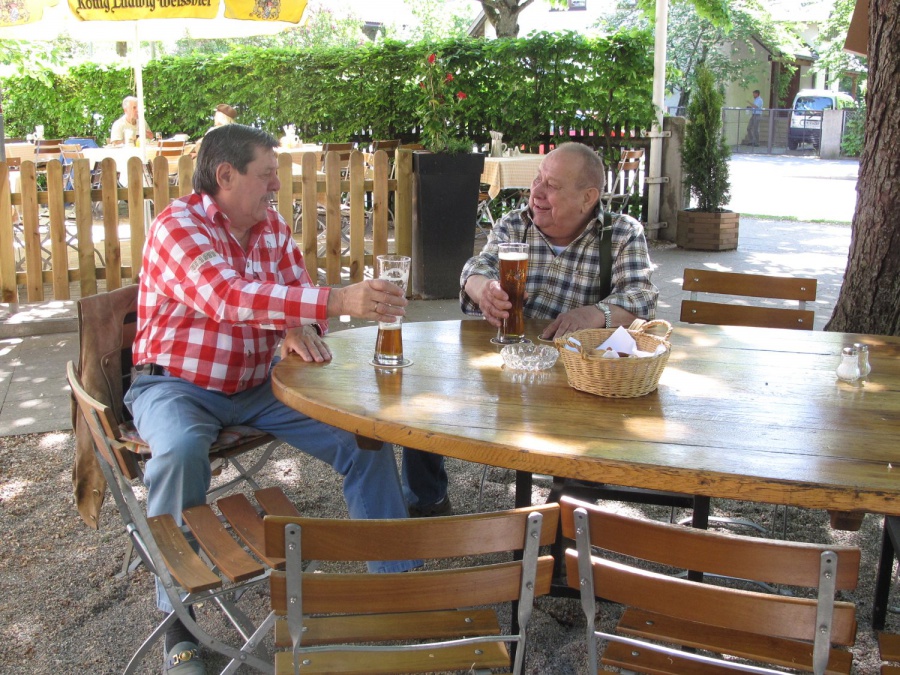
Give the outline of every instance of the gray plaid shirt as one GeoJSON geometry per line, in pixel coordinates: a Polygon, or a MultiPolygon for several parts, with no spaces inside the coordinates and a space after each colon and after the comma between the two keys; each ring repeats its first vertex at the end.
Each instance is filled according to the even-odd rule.
{"type": "Polygon", "coordinates": [[[593,220],[582,234],[557,255],[542,233],[532,222],[526,208],[510,211],[496,223],[481,253],[469,259],[462,270],[460,298],[463,313],[476,315],[482,312],[464,290],[466,280],[473,274],[499,280],[498,243],[526,241],[529,245],[529,263],[526,285],[527,297],[524,308],[525,317],[541,319],[554,319],[560,314],[575,308],[602,302],[620,307],[643,319],[653,319],[659,291],[651,281],[652,269],[642,225],[630,216],[612,214],[612,259],[611,292],[605,297],[601,296],[599,267],[602,218],[593,220]]]}

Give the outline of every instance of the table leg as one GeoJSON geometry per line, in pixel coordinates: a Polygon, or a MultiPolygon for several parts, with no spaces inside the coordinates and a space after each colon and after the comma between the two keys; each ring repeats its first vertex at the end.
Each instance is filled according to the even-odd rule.
{"type": "Polygon", "coordinates": [[[532,505],[532,472],[517,471],[516,470],[516,477],[515,502],[515,508],[520,508],[527,507],[532,505]]]}
{"type": "Polygon", "coordinates": [[[884,522],[883,540],[881,554],[876,576],[876,585],[875,589],[872,616],[872,626],[874,630],[883,630],[885,625],[891,585],[895,555],[900,544],[900,517],[886,516],[884,522]]]}

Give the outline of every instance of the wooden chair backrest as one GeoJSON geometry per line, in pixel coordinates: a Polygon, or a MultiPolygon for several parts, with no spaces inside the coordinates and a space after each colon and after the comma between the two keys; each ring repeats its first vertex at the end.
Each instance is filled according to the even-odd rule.
{"type": "Polygon", "coordinates": [[[425,150],[424,145],[420,143],[410,143],[408,144],[402,144],[398,146],[404,150],[412,151],[419,150],[425,150]]]}
{"type": "Polygon", "coordinates": [[[806,302],[816,301],[817,283],[816,278],[783,277],[725,272],[685,268],[683,279],[683,290],[691,293],[690,298],[682,301],[680,320],[689,323],[748,326],[813,330],[815,315],[814,310],[806,310],[806,302]],[[799,302],[796,309],[787,307],[733,304],[698,300],[697,292],[778,300],[793,300],[799,302]]]}
{"type": "MultiPolygon", "coordinates": [[[[682,620],[760,635],[812,642],[817,631],[816,600],[694,582],[661,573],[651,572],[621,561],[621,555],[681,570],[688,569],[708,573],[781,585],[818,588],[821,555],[831,550],[838,558],[835,586],[838,591],[856,588],[859,573],[860,551],[857,547],[821,545],[746,537],[646,520],[605,512],[594,504],[565,497],[560,501],[562,537],[576,538],[574,510],[580,508],[587,510],[591,545],[616,555],[617,563],[596,555],[591,560],[593,583],[597,595],[607,600],[682,620]]],[[[840,645],[853,645],[856,631],[855,604],[848,602],[835,602],[831,642],[840,645]]],[[[580,588],[577,551],[570,549],[566,553],[567,579],[571,587],[580,588]]]]}
{"type": "Polygon", "coordinates": [[[9,169],[21,169],[21,157],[7,157],[6,162],[9,169]]]}
{"type": "Polygon", "coordinates": [[[373,153],[379,150],[385,150],[391,160],[395,155],[396,151],[400,144],[400,140],[374,140],[372,148],[373,153]]]}
{"type": "MultiPolygon", "coordinates": [[[[265,517],[265,552],[268,557],[285,558],[285,526],[291,523],[299,524],[302,535],[302,559],[307,560],[332,561],[365,561],[419,559],[431,560],[480,556],[524,549],[527,515],[536,511],[543,515],[539,544],[548,546],[555,540],[559,512],[556,503],[511,511],[428,519],[364,520],[297,518],[270,516],[265,517]]],[[[445,570],[401,575],[364,574],[302,574],[303,613],[352,613],[357,614],[430,611],[513,601],[519,597],[521,560],[489,565],[472,565],[445,570]]],[[[285,573],[275,573],[272,578],[272,606],[277,614],[287,610],[285,573]]],[[[553,564],[552,555],[538,558],[538,573],[535,595],[549,593],[553,564]]]]}
{"type": "Polygon", "coordinates": [[[61,150],[60,147],[63,139],[43,139],[35,141],[35,154],[40,155],[59,154],[61,150]]]}
{"type": "Polygon", "coordinates": [[[639,170],[640,162],[645,150],[641,149],[628,150],[626,149],[622,150],[618,165],[618,172],[626,171],[626,172],[639,170]]]}
{"type": "Polygon", "coordinates": [[[179,157],[184,154],[186,143],[185,141],[175,140],[168,139],[170,140],[162,140],[158,141],[157,146],[159,155],[165,157],[179,157]]]}

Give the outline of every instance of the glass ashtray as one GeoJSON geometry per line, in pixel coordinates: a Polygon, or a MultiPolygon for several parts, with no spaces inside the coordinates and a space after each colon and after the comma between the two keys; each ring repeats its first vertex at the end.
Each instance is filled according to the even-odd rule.
{"type": "Polygon", "coordinates": [[[505,365],[512,370],[537,371],[551,368],[557,360],[558,352],[555,347],[547,345],[521,344],[514,344],[503,347],[500,353],[505,365]]]}

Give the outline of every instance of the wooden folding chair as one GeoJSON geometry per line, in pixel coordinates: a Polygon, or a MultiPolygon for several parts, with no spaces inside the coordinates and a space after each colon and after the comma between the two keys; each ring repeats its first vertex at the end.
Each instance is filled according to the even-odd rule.
{"type": "Polygon", "coordinates": [[[690,298],[682,301],[680,321],[692,323],[814,330],[815,311],[806,309],[806,302],[815,302],[818,282],[815,278],[784,277],[726,272],[686,268],[683,277],[683,290],[691,293],[690,298]],[[781,306],[771,303],[764,305],[752,305],[745,303],[747,297],[798,302],[797,308],[781,306]],[[698,299],[699,292],[738,297],[737,302],[725,303],[698,299]]]}
{"type": "Polygon", "coordinates": [[[265,517],[265,553],[271,557],[287,557],[285,571],[271,574],[272,609],[283,618],[275,622],[276,647],[293,648],[275,654],[276,673],[401,673],[462,671],[468,673],[511,668],[507,642],[516,646],[512,673],[521,673],[524,660],[526,632],[534,597],[549,593],[553,564],[551,555],[539,556],[538,548],[555,540],[559,507],[554,504],[509,511],[423,519],[385,520],[348,520],[265,517]],[[300,571],[303,560],[316,560],[327,566],[334,562],[409,559],[453,560],[453,567],[397,574],[373,574],[362,572],[300,571]],[[481,606],[518,601],[517,627],[503,634],[494,608],[474,609],[481,606]],[[521,552],[521,559],[510,559],[509,552],[521,552]]]}
{"type": "Polygon", "coordinates": [[[631,150],[623,149],[617,165],[613,183],[609,191],[604,193],[601,198],[604,210],[626,213],[628,204],[631,198],[640,188],[640,173],[641,163],[644,153],[644,149],[637,149],[631,150]]]}
{"type": "Polygon", "coordinates": [[[169,181],[171,185],[177,184],[178,174],[178,165],[180,157],[186,153],[186,142],[182,140],[166,139],[157,141],[157,155],[166,158],[169,166],[169,181]]]}
{"type": "MultiPolygon", "coordinates": [[[[81,298],[78,302],[80,349],[80,365],[75,370],[87,394],[108,408],[110,416],[109,432],[119,469],[128,480],[141,479],[143,475],[143,463],[150,458],[152,451],[136,432],[123,401],[132,379],[132,345],[136,331],[138,286],[130,285],[109,292],[81,298]]],[[[255,489],[260,489],[254,478],[280,443],[271,436],[250,427],[241,426],[224,428],[210,450],[210,457],[215,473],[220,473],[227,463],[238,473],[233,479],[214,486],[207,495],[210,501],[244,483],[255,489]],[[258,449],[252,464],[245,467],[238,456],[258,449]]],[[[88,420],[76,406],[73,410],[73,426],[76,431],[76,461],[74,475],[77,505],[84,521],[95,528],[107,481],[95,452],[96,439],[88,431],[88,420]]],[[[123,575],[132,567],[130,550],[123,561],[123,575]]]]}
{"type": "Polygon", "coordinates": [[[859,577],[860,550],[855,547],[818,545],[739,536],[671,525],[605,512],[592,504],[565,497],[560,504],[562,534],[576,541],[576,548],[566,550],[567,585],[579,591],[587,625],[586,635],[591,674],[598,671],[598,639],[608,640],[601,662],[627,672],[682,675],[686,673],[719,674],[735,672],[784,673],[773,666],[796,669],[789,672],[850,673],[853,654],[831,646],[853,646],[856,632],[855,604],[835,600],[835,592],[855,589],[859,577]],[[693,582],[665,573],[686,569],[798,588],[794,595],[756,592],[732,587],[693,582]],[[627,607],[614,633],[597,630],[597,596],[627,607]]]}
{"type": "Polygon", "coordinates": [[[349,168],[349,162],[351,153],[354,149],[354,144],[352,143],[324,143],[322,149],[322,161],[320,170],[324,171],[326,158],[329,152],[334,152],[338,153],[342,176],[345,176],[349,168]]]}
{"type": "MultiPolygon", "coordinates": [[[[271,569],[283,564],[284,560],[266,557],[262,551],[263,521],[255,506],[242,493],[222,498],[216,504],[221,519],[208,504],[187,509],[181,514],[186,525],[183,529],[170,514],[147,518],[125,471],[129,468],[130,443],[121,441],[118,420],[112,408],[88,395],[72,361],[67,364],[67,375],[74,399],[92,439],[97,458],[115,501],[130,541],[147,568],[161,580],[173,609],[138,648],[125,670],[125,675],[135,672],[143,659],[178,618],[199,643],[231,660],[222,673],[233,673],[243,664],[265,673],[273,672],[269,655],[258,653],[263,636],[271,629],[275,618],[272,612],[256,627],[236,604],[245,591],[266,581],[271,569]],[[239,644],[225,642],[191,614],[191,606],[204,603],[218,607],[237,632],[239,644]],[[191,544],[193,539],[205,553],[202,558],[191,544]]],[[[259,508],[266,513],[288,516],[299,514],[279,488],[256,489],[254,495],[259,508]]]]}

